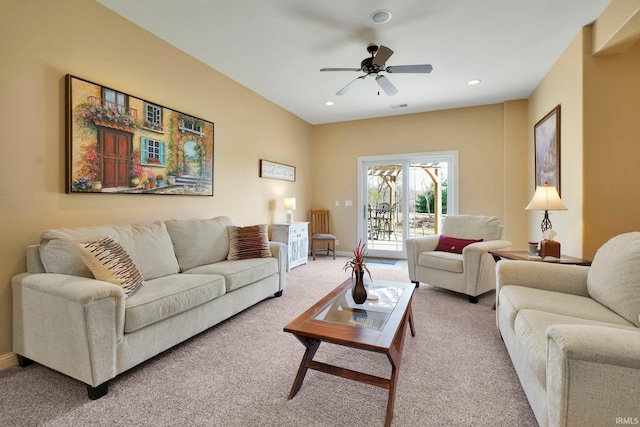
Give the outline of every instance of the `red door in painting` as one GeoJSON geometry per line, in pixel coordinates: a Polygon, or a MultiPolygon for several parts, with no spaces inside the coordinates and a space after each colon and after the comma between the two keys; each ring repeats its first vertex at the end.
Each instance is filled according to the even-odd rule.
{"type": "Polygon", "coordinates": [[[109,128],[100,128],[99,135],[101,156],[102,160],[102,182],[103,188],[118,187],[129,187],[129,168],[130,162],[132,137],[131,133],[121,131],[109,128]]]}

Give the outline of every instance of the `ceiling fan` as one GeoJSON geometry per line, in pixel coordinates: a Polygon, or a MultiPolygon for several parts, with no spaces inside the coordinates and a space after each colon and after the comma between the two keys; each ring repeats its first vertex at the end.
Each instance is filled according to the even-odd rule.
{"type": "Polygon", "coordinates": [[[394,52],[387,47],[383,46],[369,45],[367,49],[371,56],[362,60],[360,68],[323,68],[319,71],[353,71],[357,72],[361,71],[367,74],[358,77],[336,93],[339,97],[344,94],[357,84],[370,75],[376,75],[375,79],[379,85],[388,96],[395,95],[398,91],[396,87],[383,75],[378,74],[381,72],[394,73],[430,73],[433,68],[430,64],[416,65],[385,66],[386,62],[394,52]]]}

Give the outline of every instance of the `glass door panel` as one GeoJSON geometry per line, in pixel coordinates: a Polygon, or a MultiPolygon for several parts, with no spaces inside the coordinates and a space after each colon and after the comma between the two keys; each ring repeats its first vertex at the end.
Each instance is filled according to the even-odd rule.
{"type": "Polygon", "coordinates": [[[368,255],[372,257],[401,259],[406,257],[406,249],[404,243],[407,238],[437,234],[440,230],[443,218],[449,212],[455,215],[457,202],[455,191],[457,179],[457,152],[446,152],[429,155],[381,156],[374,158],[361,158],[359,178],[360,191],[359,206],[363,214],[359,221],[360,236],[367,244],[368,255]]]}
{"type": "Polygon", "coordinates": [[[419,237],[438,233],[442,222],[442,218],[446,215],[447,203],[447,183],[448,163],[441,161],[436,162],[425,159],[413,159],[408,167],[410,179],[409,194],[410,203],[408,207],[409,213],[407,232],[407,237],[419,237]]]}
{"type": "Polygon", "coordinates": [[[366,177],[367,189],[366,193],[367,203],[367,248],[370,256],[391,256],[401,254],[403,250],[402,226],[403,174],[403,163],[367,163],[366,168],[366,177]]]}

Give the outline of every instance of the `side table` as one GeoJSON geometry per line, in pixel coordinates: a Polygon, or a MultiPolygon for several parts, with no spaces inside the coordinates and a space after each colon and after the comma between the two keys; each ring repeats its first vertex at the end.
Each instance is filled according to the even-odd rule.
{"type": "Polygon", "coordinates": [[[308,226],[308,222],[297,222],[291,223],[272,224],[272,235],[271,240],[277,242],[285,243],[288,247],[288,259],[287,272],[295,267],[303,264],[307,264],[309,247],[308,226]]]}
{"type": "Polygon", "coordinates": [[[488,251],[494,258],[497,263],[501,259],[513,260],[541,262],[572,265],[590,266],[591,262],[590,260],[578,258],[561,254],[560,258],[548,257],[544,258],[544,259],[539,256],[529,255],[527,251],[488,251]]]}

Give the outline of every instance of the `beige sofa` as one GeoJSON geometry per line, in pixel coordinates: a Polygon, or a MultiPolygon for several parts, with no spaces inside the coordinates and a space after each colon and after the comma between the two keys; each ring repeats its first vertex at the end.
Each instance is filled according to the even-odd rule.
{"type": "Polygon", "coordinates": [[[520,261],[499,261],[497,265],[497,324],[516,371],[540,426],[598,426],[624,424],[625,420],[637,425],[640,414],[640,232],[619,235],[610,240],[598,250],[591,267],[520,261]]]}
{"type": "Polygon", "coordinates": [[[230,234],[231,218],[217,217],[212,219],[176,220],[146,224],[56,229],[44,232],[39,245],[30,246],[27,250],[27,272],[13,277],[13,348],[22,367],[35,361],[87,384],[89,397],[94,400],[107,393],[108,381],[123,372],[249,307],[271,296],[280,296],[285,286],[287,251],[286,244],[264,241],[264,257],[227,261],[230,246],[234,247],[230,234]],[[121,286],[95,279],[80,257],[77,242],[99,239],[109,235],[124,248],[144,279],[144,284],[127,298],[121,286]]]}
{"type": "Polygon", "coordinates": [[[495,259],[488,251],[506,250],[511,248],[511,242],[503,239],[504,230],[498,218],[493,216],[469,215],[446,216],[442,227],[441,234],[407,239],[406,241],[408,268],[410,280],[418,286],[420,282],[468,295],[470,303],[478,303],[478,296],[489,291],[495,290],[495,259]],[[461,249],[462,245],[458,245],[457,250],[450,245],[443,244],[452,239],[474,239],[483,241],[468,244],[461,249]]]}

